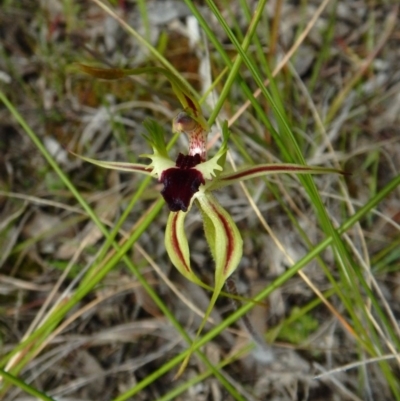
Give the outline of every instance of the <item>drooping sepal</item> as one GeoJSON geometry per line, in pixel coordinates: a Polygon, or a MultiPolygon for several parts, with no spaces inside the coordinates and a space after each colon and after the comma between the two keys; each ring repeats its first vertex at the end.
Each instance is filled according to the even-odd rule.
{"type": "Polygon", "coordinates": [[[165,235],[165,246],[169,257],[171,261],[181,274],[189,280],[199,285],[203,286],[203,284],[194,273],[191,268],[190,261],[190,255],[188,243],[184,227],[184,223],[187,213],[181,211],[177,212],[171,212],[168,218],[165,235]]]}
{"type": "Polygon", "coordinates": [[[292,164],[262,164],[244,168],[227,173],[223,173],[217,178],[219,179],[214,181],[206,188],[212,191],[228,185],[231,185],[237,182],[246,180],[267,175],[284,173],[289,174],[321,174],[332,173],[345,174],[344,172],[336,169],[323,167],[292,164]]]}
{"type": "Polygon", "coordinates": [[[209,304],[190,351],[180,367],[177,376],[179,376],[185,369],[193,351],[193,347],[212,311],[226,280],[236,269],[242,257],[243,242],[239,230],[229,214],[222,207],[211,193],[205,193],[200,191],[195,198],[197,205],[201,212],[203,220],[205,235],[213,257],[215,261],[215,280],[213,293],[209,304]]]}
{"type": "Polygon", "coordinates": [[[231,216],[219,203],[210,192],[201,192],[195,197],[196,203],[200,210],[202,215],[205,235],[213,257],[215,261],[216,270],[215,271],[215,288],[220,285],[222,287],[227,277],[231,275],[237,267],[242,256],[242,252],[243,242],[239,231],[231,216]]]}

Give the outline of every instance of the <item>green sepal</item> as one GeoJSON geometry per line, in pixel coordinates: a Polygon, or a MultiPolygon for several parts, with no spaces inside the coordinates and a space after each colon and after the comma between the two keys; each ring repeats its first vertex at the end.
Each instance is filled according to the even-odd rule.
{"type": "Polygon", "coordinates": [[[177,212],[170,212],[168,219],[165,234],[165,248],[172,263],[184,277],[196,284],[204,286],[200,279],[195,275],[191,268],[190,261],[190,255],[188,243],[184,227],[184,221],[188,212],[179,211],[177,212]]]}
{"type": "Polygon", "coordinates": [[[241,259],[242,255],[243,242],[239,231],[230,214],[223,208],[212,194],[208,192],[199,191],[195,197],[196,203],[201,212],[203,220],[206,239],[210,248],[211,253],[215,261],[216,270],[215,271],[215,288],[218,286],[222,287],[225,281],[236,269],[241,259]]]}
{"type": "Polygon", "coordinates": [[[329,173],[346,174],[345,172],[336,169],[323,167],[294,164],[280,164],[264,164],[251,166],[239,169],[238,171],[224,172],[215,180],[208,185],[207,189],[211,191],[219,189],[228,185],[231,185],[237,182],[273,174],[325,174],[329,173]]]}
{"type": "Polygon", "coordinates": [[[176,377],[180,376],[186,367],[193,350],[193,346],[204,327],[211,313],[220,294],[226,280],[236,269],[242,257],[243,243],[239,230],[229,214],[217,201],[211,193],[206,193],[199,191],[195,197],[196,203],[200,210],[202,215],[206,238],[215,262],[215,277],[214,290],[207,310],[197,332],[196,337],[188,354],[180,367],[176,377]]]}

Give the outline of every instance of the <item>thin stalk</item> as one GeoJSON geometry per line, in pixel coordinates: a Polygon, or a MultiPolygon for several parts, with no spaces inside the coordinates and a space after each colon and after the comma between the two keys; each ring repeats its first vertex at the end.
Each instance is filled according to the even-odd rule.
{"type": "MultiPolygon", "coordinates": [[[[264,338],[261,335],[254,327],[247,314],[246,314],[241,317],[241,320],[246,330],[256,345],[257,349],[257,359],[262,361],[264,365],[269,364],[274,361],[274,354],[271,346],[265,342],[264,338]],[[259,352],[263,353],[261,356],[259,352]]],[[[235,311],[241,308],[242,304],[237,298],[239,294],[234,280],[231,277],[226,280],[225,285],[227,292],[236,297],[231,299],[231,303],[235,311]]]]}

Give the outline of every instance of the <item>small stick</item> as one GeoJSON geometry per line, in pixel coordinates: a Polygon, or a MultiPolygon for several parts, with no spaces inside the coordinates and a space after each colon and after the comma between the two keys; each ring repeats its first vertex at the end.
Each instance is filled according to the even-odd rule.
{"type": "MultiPolygon", "coordinates": [[[[267,344],[261,334],[256,331],[248,316],[244,314],[241,318],[242,321],[246,330],[252,339],[256,346],[257,351],[254,355],[256,359],[266,365],[272,363],[274,360],[274,356],[272,348],[269,344],[267,344]]],[[[226,288],[228,293],[237,297],[238,293],[235,282],[232,278],[228,278],[225,283],[226,288]]],[[[237,298],[231,298],[231,302],[235,310],[239,309],[242,306],[240,300],[237,298]]]]}

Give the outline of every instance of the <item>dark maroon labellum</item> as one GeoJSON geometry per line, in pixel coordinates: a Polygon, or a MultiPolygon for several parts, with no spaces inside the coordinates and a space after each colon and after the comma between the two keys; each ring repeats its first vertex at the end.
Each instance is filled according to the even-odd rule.
{"type": "Polygon", "coordinates": [[[203,176],[199,171],[193,168],[202,161],[199,154],[192,156],[186,156],[180,153],[176,161],[176,167],[165,170],[162,174],[160,180],[165,186],[161,192],[169,208],[173,212],[182,211],[186,212],[193,196],[198,190],[200,185],[205,183],[203,176]]]}
{"type": "Polygon", "coordinates": [[[201,159],[200,154],[196,154],[193,156],[188,155],[184,155],[180,152],[176,160],[176,167],[178,167],[181,169],[188,169],[194,167],[200,163],[201,163],[201,159]]]}

